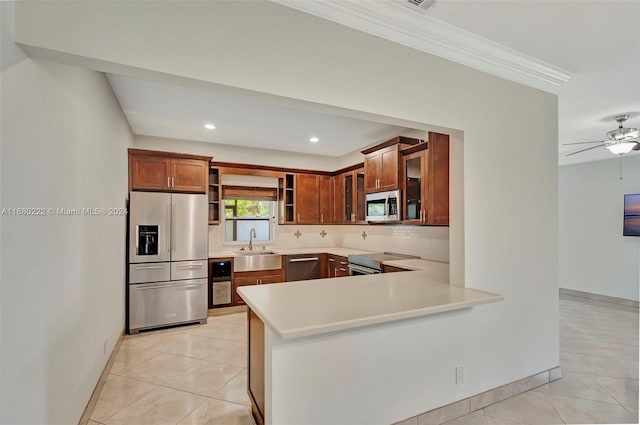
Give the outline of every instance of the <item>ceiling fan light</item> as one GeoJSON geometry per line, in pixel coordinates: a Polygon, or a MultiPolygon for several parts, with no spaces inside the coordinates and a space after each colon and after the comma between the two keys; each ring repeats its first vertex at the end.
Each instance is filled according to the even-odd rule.
{"type": "Polygon", "coordinates": [[[635,145],[635,143],[631,142],[622,142],[624,143],[620,143],[612,144],[605,147],[613,153],[613,154],[622,155],[627,153],[631,151],[635,145]]]}

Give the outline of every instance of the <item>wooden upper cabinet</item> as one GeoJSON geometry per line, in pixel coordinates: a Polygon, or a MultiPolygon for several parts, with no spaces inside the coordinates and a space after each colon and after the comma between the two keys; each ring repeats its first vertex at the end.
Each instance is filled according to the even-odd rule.
{"type": "Polygon", "coordinates": [[[400,188],[400,150],[406,147],[419,144],[421,141],[417,139],[400,136],[375,146],[362,151],[365,156],[365,189],[366,193],[394,190],[400,188]]]}
{"type": "Polygon", "coordinates": [[[408,224],[449,225],[449,135],[434,133],[429,133],[429,141],[425,144],[409,148],[402,152],[402,163],[401,174],[403,194],[403,221],[408,224]]]}
{"type": "Polygon", "coordinates": [[[206,161],[190,159],[172,159],[171,163],[172,189],[176,191],[185,192],[190,192],[205,193],[207,190],[209,164],[206,161]]]}
{"type": "Polygon", "coordinates": [[[136,190],[201,193],[207,193],[208,185],[208,171],[211,158],[202,156],[180,154],[168,152],[129,149],[129,190],[136,190]]]}
{"type": "Polygon", "coordinates": [[[171,173],[170,166],[170,161],[168,158],[147,156],[132,156],[129,157],[130,189],[155,190],[169,190],[170,186],[170,177],[171,173]]]}
{"type": "Polygon", "coordinates": [[[319,175],[313,174],[296,174],[295,193],[296,219],[297,224],[318,224],[320,220],[319,197],[319,175]]]}
{"type": "Polygon", "coordinates": [[[381,165],[379,187],[380,190],[394,190],[399,188],[399,149],[398,145],[395,145],[380,151],[380,161],[381,165]]]}
{"type": "Polygon", "coordinates": [[[399,189],[399,145],[395,145],[386,147],[371,153],[365,157],[365,189],[367,193],[399,189]]]}
{"type": "Polygon", "coordinates": [[[336,176],[329,176],[323,175],[319,177],[319,200],[320,224],[333,224],[337,223],[336,209],[335,207],[337,195],[336,184],[336,176]]]}
{"type": "Polygon", "coordinates": [[[449,174],[450,170],[449,165],[450,157],[449,136],[445,134],[435,133],[429,133],[429,150],[428,157],[429,179],[428,188],[429,194],[427,206],[428,211],[427,218],[427,223],[437,225],[449,225],[449,174]]]}
{"type": "Polygon", "coordinates": [[[368,193],[378,191],[378,183],[380,174],[381,166],[381,158],[378,152],[374,152],[365,156],[364,162],[365,166],[365,191],[368,193]]]}

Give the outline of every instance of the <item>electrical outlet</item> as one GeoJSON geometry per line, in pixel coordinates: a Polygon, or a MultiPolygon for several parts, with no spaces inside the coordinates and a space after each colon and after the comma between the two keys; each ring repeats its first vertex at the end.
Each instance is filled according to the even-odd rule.
{"type": "Polygon", "coordinates": [[[108,339],[105,339],[104,341],[103,350],[103,354],[106,355],[108,350],[108,339]]]}
{"type": "Polygon", "coordinates": [[[456,366],[456,370],[455,368],[456,374],[456,384],[460,384],[464,383],[464,367],[462,366],[456,366]]]}

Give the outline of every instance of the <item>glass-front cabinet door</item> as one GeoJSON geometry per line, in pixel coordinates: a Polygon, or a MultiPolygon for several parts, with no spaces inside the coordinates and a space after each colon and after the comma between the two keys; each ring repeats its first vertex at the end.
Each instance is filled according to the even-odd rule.
{"type": "Polygon", "coordinates": [[[341,175],[342,180],[343,196],[342,223],[365,223],[366,213],[365,208],[365,179],[364,168],[353,171],[347,172],[341,175]]]}
{"type": "Polygon", "coordinates": [[[422,150],[405,156],[403,162],[403,174],[404,198],[403,205],[404,221],[416,223],[422,223],[426,222],[426,212],[427,206],[426,202],[427,184],[427,171],[426,150],[422,150]]]}
{"type": "Polygon", "coordinates": [[[347,174],[343,175],[344,182],[344,209],[343,213],[342,222],[345,223],[354,222],[353,193],[353,176],[352,172],[347,174]]]}
{"type": "Polygon", "coordinates": [[[354,206],[355,204],[355,220],[358,222],[365,222],[366,214],[365,207],[366,209],[365,198],[365,176],[364,169],[354,171],[354,176],[356,184],[354,206]]]}

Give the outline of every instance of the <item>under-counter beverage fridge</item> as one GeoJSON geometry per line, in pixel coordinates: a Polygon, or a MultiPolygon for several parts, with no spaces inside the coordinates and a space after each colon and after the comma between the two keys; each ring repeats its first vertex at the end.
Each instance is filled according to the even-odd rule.
{"type": "Polygon", "coordinates": [[[206,195],[150,192],[131,192],[129,207],[128,323],[129,333],[134,334],[142,330],[182,323],[195,322],[206,323],[207,313],[208,204],[206,195]]]}

